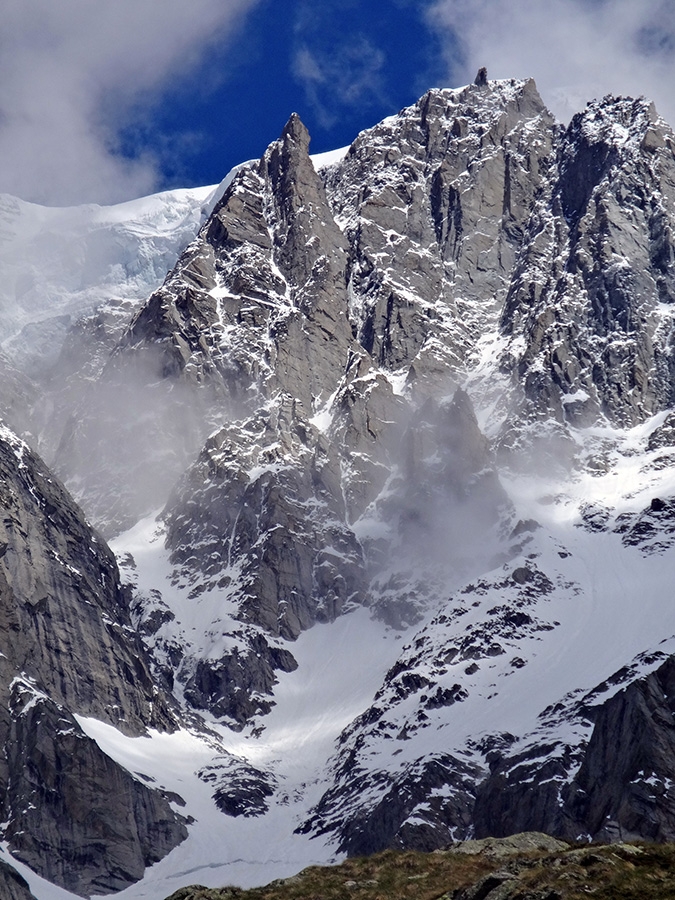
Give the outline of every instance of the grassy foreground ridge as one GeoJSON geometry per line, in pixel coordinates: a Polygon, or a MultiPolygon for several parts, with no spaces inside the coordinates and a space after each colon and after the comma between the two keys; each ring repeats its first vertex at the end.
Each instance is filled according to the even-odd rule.
{"type": "Polygon", "coordinates": [[[390,850],[369,857],[353,858],[334,866],[312,866],[289,878],[275,881],[264,887],[247,890],[233,887],[214,889],[195,886],[180,889],[166,900],[511,900],[585,900],[590,896],[600,900],[675,900],[675,844],[624,844],[572,846],[539,833],[526,833],[502,839],[489,838],[477,841],[467,841],[445,850],[430,853],[390,850]]]}

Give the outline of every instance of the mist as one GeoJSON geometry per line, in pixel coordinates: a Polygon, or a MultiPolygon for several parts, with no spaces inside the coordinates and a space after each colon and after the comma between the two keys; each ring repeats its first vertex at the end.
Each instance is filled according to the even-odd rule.
{"type": "Polygon", "coordinates": [[[364,541],[364,548],[371,577],[371,601],[376,615],[396,628],[418,622],[427,611],[437,608],[459,585],[501,562],[508,552],[508,536],[512,526],[512,506],[499,480],[489,442],[480,431],[470,398],[459,388],[453,395],[439,400],[429,398],[419,406],[407,403],[402,414],[400,440],[391,458],[391,476],[385,488],[367,513],[367,518],[378,519],[386,529],[386,537],[364,541]]]}
{"type": "Polygon", "coordinates": [[[8,0],[3,5],[3,26],[0,38],[0,190],[45,205],[69,205],[87,202],[110,203],[155,191],[161,179],[160,161],[149,154],[123,154],[119,141],[122,129],[146,116],[164,88],[192,71],[212,44],[230,39],[243,17],[259,0],[194,0],[189,5],[179,0],[118,0],[114,3],[95,4],[80,0],[31,0],[8,0]]]}
{"type": "Polygon", "coordinates": [[[438,0],[429,9],[430,20],[444,41],[449,82],[453,85],[471,82],[480,66],[487,66],[489,78],[534,78],[545,103],[564,124],[590,100],[609,94],[647,97],[655,101],[659,112],[671,125],[675,124],[675,99],[672,88],[675,78],[675,25],[671,0],[595,0],[553,0],[543,3],[532,0],[438,0]]]}

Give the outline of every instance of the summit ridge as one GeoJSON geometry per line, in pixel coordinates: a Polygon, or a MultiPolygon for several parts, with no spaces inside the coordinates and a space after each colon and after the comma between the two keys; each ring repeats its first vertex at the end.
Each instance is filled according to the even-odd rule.
{"type": "MultiPolygon", "coordinates": [[[[609,96],[590,104],[565,128],[549,113],[532,80],[484,78],[460,89],[431,89],[416,103],[360,134],[344,153],[312,161],[308,131],[295,113],[260,159],[237,166],[198,214],[192,207],[175,235],[177,260],[148,294],[98,306],[74,323],[61,322],[62,350],[47,374],[26,367],[31,350],[5,342],[3,413],[27,443],[7,434],[7,483],[20,483],[50,522],[52,507],[74,509],[66,534],[93,524],[105,537],[90,538],[110,580],[105,600],[113,658],[138,660],[123,713],[99,691],[95,703],[76,679],[53,684],[37,664],[17,682],[11,720],[37,732],[34,709],[57,703],[107,759],[144,791],[143,828],[161,822],[164,843],[152,858],[141,829],[126,864],[108,886],[106,862],[72,882],[61,862],[67,849],[24,837],[29,814],[6,795],[5,837],[10,855],[69,891],[124,887],[121,897],[167,896],[178,882],[255,884],[343,853],[364,854],[392,847],[432,850],[460,840],[538,830],[567,841],[672,840],[675,833],[673,537],[674,472],[675,136],[648,100],[609,96]],[[42,481],[24,479],[25,467],[47,473],[38,451],[83,508],[42,481]]],[[[47,635],[60,606],[25,575],[6,602],[29,604],[31,625],[47,635]]],[[[48,566],[73,577],[81,563],[59,550],[48,566]]],[[[15,537],[0,558],[2,576],[26,549],[15,537]]]]}

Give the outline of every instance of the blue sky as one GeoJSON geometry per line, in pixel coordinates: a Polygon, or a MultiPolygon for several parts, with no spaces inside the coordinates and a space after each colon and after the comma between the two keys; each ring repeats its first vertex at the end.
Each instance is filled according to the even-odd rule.
{"type": "Polygon", "coordinates": [[[242,160],[260,156],[268,144],[278,136],[291,112],[297,111],[311,133],[313,153],[350,144],[358,132],[417,99],[429,87],[446,83],[447,68],[439,35],[425,16],[426,5],[406,0],[342,0],[320,3],[309,0],[260,0],[225,42],[209,49],[197,69],[167,89],[146,114],[124,131],[124,151],[133,156],[146,149],[160,154],[166,181],[177,184],[207,184],[219,181],[231,166],[242,160]]]}
{"type": "Polygon", "coordinates": [[[609,93],[650,96],[666,119],[675,124],[675,0],[188,0],[2,0],[2,28],[0,32],[0,190],[32,201],[56,205],[115,202],[170,187],[217,183],[236,162],[259,156],[278,135],[291,112],[297,111],[310,129],[314,153],[348,144],[361,129],[413,102],[430,86],[459,86],[473,79],[479,65],[487,66],[490,78],[534,77],[545,102],[564,123],[591,98],[609,93]]]}

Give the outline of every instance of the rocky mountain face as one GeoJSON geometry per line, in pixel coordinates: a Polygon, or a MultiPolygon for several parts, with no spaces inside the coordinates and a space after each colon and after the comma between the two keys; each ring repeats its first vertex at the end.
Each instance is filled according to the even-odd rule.
{"type": "Polygon", "coordinates": [[[3,896],[8,900],[36,900],[30,890],[28,884],[22,876],[12,867],[3,861],[0,867],[0,886],[3,892],[3,896]]]}
{"type": "Polygon", "coordinates": [[[144,867],[190,836],[156,871],[167,880],[196,868],[188,848],[222,829],[224,844],[202,869],[273,833],[277,857],[368,853],[392,846],[432,850],[457,840],[538,829],[566,840],[672,839],[674,826],[673,666],[675,615],[670,607],[675,502],[672,343],[675,290],[675,136],[647,100],[609,97],[588,105],[565,129],[549,114],[532,81],[479,80],[463,89],[429,91],[418,103],[370,129],[324,165],[309,156],[309,133],[295,114],[261,159],[238,167],[166,279],[148,298],[114,297],[68,328],[60,357],[47,376],[31,384],[9,349],[3,401],[7,419],[27,431],[117,553],[124,588],[112,553],[28,446],[6,431],[3,447],[6,548],[0,560],[9,650],[2,650],[5,834],[12,856],[72,891],[115,890],[142,876],[144,867]],[[141,761],[132,739],[148,729],[186,741],[184,771],[153,736],[141,761]],[[185,817],[174,812],[175,787],[189,785],[185,817]],[[77,759],[80,775],[72,780],[65,762],[77,759]],[[92,720],[115,726],[115,739],[92,720]]]}
{"type": "MultiPolygon", "coordinates": [[[[127,597],[121,587],[115,559],[100,537],[88,526],[72,499],[25,443],[4,429],[0,437],[1,498],[3,517],[0,529],[0,626],[3,634],[0,661],[0,802],[2,806],[3,838],[13,856],[47,878],[84,896],[92,891],[117,890],[140,877],[146,865],[160,858],[187,835],[183,819],[170,807],[169,800],[114,763],[83,731],[75,715],[95,717],[129,734],[144,734],[149,727],[165,731],[178,727],[171,701],[156,688],[139,641],[131,627],[127,597]]],[[[17,884],[10,896],[23,896],[17,884]]]]}

